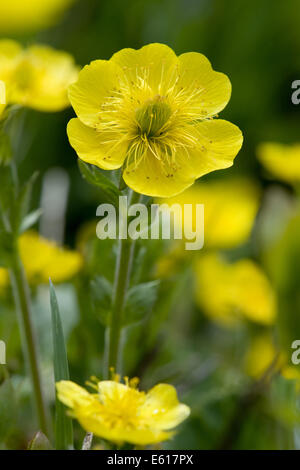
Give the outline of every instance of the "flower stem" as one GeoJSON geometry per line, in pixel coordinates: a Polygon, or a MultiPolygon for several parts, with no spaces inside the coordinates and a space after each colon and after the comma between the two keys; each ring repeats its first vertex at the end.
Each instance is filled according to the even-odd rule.
{"type": "MultiPolygon", "coordinates": [[[[121,373],[122,353],[121,341],[124,307],[125,307],[126,293],[129,285],[133,258],[134,257],[135,241],[129,238],[125,239],[119,239],[118,244],[119,243],[116,264],[114,286],[110,324],[106,332],[105,359],[105,375],[108,379],[112,369],[117,373],[121,373]]],[[[132,192],[130,203],[132,205],[138,202],[140,198],[139,194],[132,192]]]]}
{"type": "Polygon", "coordinates": [[[34,394],[34,398],[40,429],[44,434],[48,435],[47,417],[42,390],[36,345],[35,335],[33,330],[29,289],[23,266],[16,245],[14,252],[12,264],[10,268],[10,275],[15,303],[19,321],[22,343],[24,351],[31,377],[34,394]]]}

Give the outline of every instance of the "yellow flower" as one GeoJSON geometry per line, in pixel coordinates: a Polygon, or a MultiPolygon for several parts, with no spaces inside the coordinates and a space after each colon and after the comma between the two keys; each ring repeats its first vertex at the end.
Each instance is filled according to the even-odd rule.
{"type": "Polygon", "coordinates": [[[244,178],[228,178],[215,181],[197,184],[182,193],[178,196],[162,201],[169,205],[176,221],[176,211],[180,208],[175,206],[171,208],[172,204],[179,204],[183,213],[183,204],[192,204],[194,210],[192,214],[192,219],[190,223],[195,231],[195,210],[196,204],[204,204],[204,246],[211,248],[232,248],[246,241],[250,234],[259,206],[260,192],[257,186],[252,182],[244,178]]]}
{"type": "Polygon", "coordinates": [[[0,80],[0,118],[6,106],[6,89],[5,82],[0,80]]]}
{"type": "Polygon", "coordinates": [[[242,144],[242,133],[236,126],[226,121],[214,118],[226,105],[230,99],[231,85],[226,75],[213,71],[210,63],[206,57],[198,53],[186,53],[177,57],[170,47],[162,44],[150,44],[138,50],[124,49],[114,54],[110,60],[97,60],[90,63],[80,72],[78,81],[70,87],[69,95],[71,103],[78,117],[70,121],[68,127],[68,135],[71,144],[81,159],[106,170],[116,169],[124,166],[123,177],[128,186],[137,192],[151,196],[168,197],[179,193],[191,185],[198,177],[215,170],[230,167],[242,144]]]}
{"type": "Polygon", "coordinates": [[[269,142],[261,144],[258,148],[258,157],[261,162],[266,168],[271,173],[279,179],[289,183],[296,183],[300,181],[300,143],[298,143],[287,145],[276,143],[269,142]]]}
{"type": "Polygon", "coordinates": [[[83,388],[70,381],[61,381],[56,384],[59,399],[71,410],[71,416],[77,419],[84,429],[106,440],[117,443],[126,442],[139,445],[145,445],[157,443],[170,438],[173,434],[172,430],[185,419],[189,416],[190,410],[187,406],[178,402],[176,391],[173,386],[165,384],[156,385],[147,393],[137,390],[132,382],[127,380],[125,385],[114,381],[99,381],[95,387],[98,393],[90,393],[83,388]]]}
{"type": "Polygon", "coordinates": [[[0,2],[0,30],[2,34],[14,32],[21,33],[29,31],[31,32],[39,30],[52,25],[63,12],[74,0],[12,0],[6,1],[4,0],[0,2]]]}
{"type": "Polygon", "coordinates": [[[275,370],[279,370],[282,376],[289,380],[296,380],[300,383],[300,371],[298,366],[298,368],[290,364],[289,363],[286,352],[276,350],[270,334],[264,334],[255,338],[245,358],[245,370],[248,375],[256,379],[262,377],[265,372],[273,365],[275,370]]]}
{"type": "MultiPolygon", "coordinates": [[[[82,265],[82,257],[78,252],[62,248],[58,246],[53,242],[42,237],[38,233],[33,230],[29,230],[20,236],[19,241],[19,246],[20,254],[29,283],[45,283],[49,282],[49,278],[56,283],[68,280],[78,273],[82,265]]],[[[0,286],[7,286],[9,279],[6,274],[6,270],[2,268],[0,272],[0,286]]]]}
{"type": "Polygon", "coordinates": [[[67,90],[68,86],[76,80],[78,76],[78,69],[75,65],[72,56],[67,53],[56,50],[48,46],[40,45],[35,45],[28,48],[24,49],[15,41],[4,39],[0,41],[0,80],[6,81],[7,91],[7,103],[23,105],[41,111],[58,111],[63,109],[69,105],[67,90]]]}
{"type": "Polygon", "coordinates": [[[276,301],[274,292],[268,280],[265,275],[257,265],[251,259],[243,259],[231,264],[226,262],[215,254],[208,254],[198,258],[196,265],[196,299],[198,303],[207,315],[215,321],[224,325],[230,326],[234,324],[242,317],[244,317],[255,322],[268,325],[273,323],[276,315],[276,301]]]}

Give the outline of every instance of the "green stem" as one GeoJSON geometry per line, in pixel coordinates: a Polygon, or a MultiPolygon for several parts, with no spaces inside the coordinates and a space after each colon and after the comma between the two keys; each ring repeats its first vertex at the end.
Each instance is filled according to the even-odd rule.
{"type": "MultiPolygon", "coordinates": [[[[112,302],[112,307],[110,319],[110,324],[106,332],[106,338],[105,353],[106,361],[105,374],[106,378],[109,378],[112,369],[117,373],[121,373],[122,352],[121,341],[121,337],[123,321],[123,316],[127,290],[129,285],[133,258],[135,247],[135,241],[128,238],[126,239],[119,239],[118,253],[116,263],[113,297],[112,302]]],[[[133,192],[130,203],[132,205],[140,201],[140,195],[133,192]]]]}
{"type": "Polygon", "coordinates": [[[34,399],[38,417],[40,429],[44,434],[48,435],[47,417],[45,409],[45,405],[42,390],[35,336],[32,323],[31,307],[29,289],[25,275],[23,266],[16,246],[14,254],[14,258],[10,270],[10,275],[16,308],[18,314],[21,333],[21,337],[25,356],[27,360],[32,382],[34,394],[34,399]]]}

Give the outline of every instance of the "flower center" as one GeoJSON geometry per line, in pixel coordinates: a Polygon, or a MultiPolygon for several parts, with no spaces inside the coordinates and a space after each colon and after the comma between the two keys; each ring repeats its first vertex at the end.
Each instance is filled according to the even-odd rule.
{"type": "Polygon", "coordinates": [[[152,137],[156,136],[162,132],[164,126],[167,122],[171,114],[171,109],[169,105],[164,102],[164,98],[159,95],[153,99],[146,102],[142,107],[138,108],[135,115],[139,130],[140,134],[148,137],[152,137]]]}

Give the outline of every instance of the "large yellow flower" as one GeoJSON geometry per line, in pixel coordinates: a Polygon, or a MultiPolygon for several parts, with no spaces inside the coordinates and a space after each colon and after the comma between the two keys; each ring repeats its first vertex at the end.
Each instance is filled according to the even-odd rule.
{"type": "Polygon", "coordinates": [[[190,409],[185,405],[179,403],[175,388],[167,384],[158,384],[147,393],[137,390],[133,384],[127,381],[123,384],[116,381],[101,381],[96,384],[97,393],[91,393],[71,381],[61,381],[56,384],[59,399],[71,410],[71,415],[76,418],[84,429],[108,441],[119,443],[126,442],[139,445],[146,445],[160,442],[170,438],[174,434],[170,431],[190,415],[190,409]]]}
{"type": "Polygon", "coordinates": [[[176,212],[181,210],[184,215],[184,204],[191,204],[194,210],[183,217],[183,223],[186,222],[186,217],[193,218],[189,221],[195,231],[196,213],[195,208],[197,204],[204,204],[204,229],[205,247],[212,248],[232,248],[246,241],[250,235],[259,206],[260,194],[259,188],[255,184],[249,180],[244,178],[221,178],[223,179],[194,185],[179,195],[161,202],[167,203],[175,217],[175,221],[180,219],[176,216],[176,212]]]}
{"type": "Polygon", "coordinates": [[[21,105],[33,108],[42,111],[58,111],[63,109],[69,105],[67,90],[68,86],[76,80],[78,76],[78,69],[74,63],[72,56],[67,53],[56,50],[48,46],[40,45],[35,45],[25,49],[18,43],[14,41],[5,39],[0,41],[0,80],[6,81],[7,91],[7,102],[21,105]]]}
{"type": "Polygon", "coordinates": [[[300,143],[288,145],[271,142],[261,144],[258,148],[258,157],[261,162],[273,175],[279,179],[289,183],[299,183],[300,179],[300,143]]]}
{"type": "MultiPolygon", "coordinates": [[[[78,273],[82,265],[82,257],[78,252],[59,247],[53,242],[42,237],[33,230],[29,230],[20,236],[19,241],[19,246],[20,254],[29,283],[48,283],[50,277],[53,282],[62,282],[68,280],[78,273]]],[[[0,286],[6,286],[9,281],[8,273],[5,268],[0,268],[0,286]]]]}
{"type": "Polygon", "coordinates": [[[186,53],[177,57],[170,48],[162,44],[150,44],[138,50],[124,49],[113,55],[110,60],[97,60],[88,65],[80,72],[78,81],[70,87],[69,95],[71,103],[78,117],[71,120],[68,126],[68,134],[70,142],[80,158],[85,161],[107,170],[119,168],[124,165],[123,177],[128,186],[140,193],[152,196],[165,197],[177,194],[193,184],[197,178],[214,170],[230,167],[242,144],[242,133],[236,126],[226,121],[214,118],[226,105],[230,99],[231,85],[227,76],[213,70],[207,58],[199,53],[186,53]]]}
{"type": "Polygon", "coordinates": [[[20,33],[39,30],[48,26],[52,25],[61,14],[74,0],[8,0],[10,1],[2,0],[0,3],[0,30],[2,34],[5,33],[15,32],[20,33]]]}
{"type": "Polygon", "coordinates": [[[244,317],[255,322],[268,325],[273,323],[276,315],[276,303],[275,294],[266,276],[256,264],[251,259],[243,259],[230,264],[226,262],[215,254],[211,253],[198,258],[196,265],[196,300],[205,313],[214,320],[224,325],[231,325],[236,323],[240,318],[244,317]]]}

